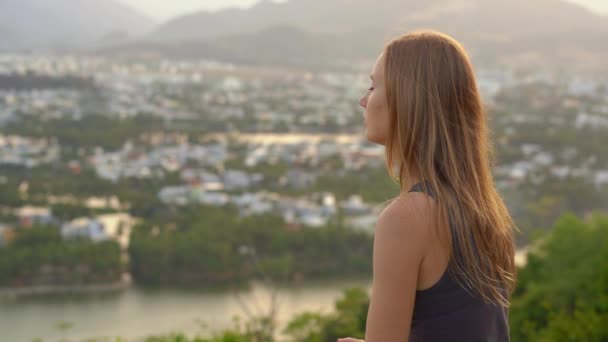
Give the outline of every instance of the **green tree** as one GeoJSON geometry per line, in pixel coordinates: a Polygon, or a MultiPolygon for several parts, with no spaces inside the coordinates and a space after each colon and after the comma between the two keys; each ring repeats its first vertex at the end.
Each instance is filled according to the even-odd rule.
{"type": "Polygon", "coordinates": [[[544,237],[538,248],[528,256],[528,263],[519,273],[518,286],[514,294],[510,311],[511,328],[513,341],[606,341],[608,337],[608,217],[597,214],[591,216],[586,223],[572,214],[564,214],[555,224],[551,233],[544,237]]]}

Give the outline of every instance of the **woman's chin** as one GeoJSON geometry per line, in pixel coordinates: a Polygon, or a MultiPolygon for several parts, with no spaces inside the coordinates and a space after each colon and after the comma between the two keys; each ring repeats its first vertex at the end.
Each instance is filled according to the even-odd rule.
{"type": "Polygon", "coordinates": [[[375,143],[375,144],[384,145],[383,141],[384,140],[380,139],[372,134],[366,129],[365,132],[365,136],[368,142],[375,143]]]}

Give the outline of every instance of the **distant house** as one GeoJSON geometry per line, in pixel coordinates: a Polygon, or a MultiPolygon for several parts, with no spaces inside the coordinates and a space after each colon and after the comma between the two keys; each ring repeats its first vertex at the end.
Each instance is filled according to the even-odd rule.
{"type": "Polygon", "coordinates": [[[578,113],[574,124],[576,128],[580,129],[585,127],[600,128],[604,128],[608,127],[608,118],[601,115],[595,115],[584,113],[578,113]]]}
{"type": "Polygon", "coordinates": [[[244,193],[246,194],[232,196],[231,201],[233,203],[239,208],[241,216],[260,214],[271,212],[274,208],[272,201],[265,200],[256,194],[250,193],[244,193]]]}
{"type": "Polygon", "coordinates": [[[591,80],[579,79],[574,79],[569,83],[568,88],[568,92],[575,95],[593,95],[598,88],[598,84],[591,80]]]}
{"type": "Polygon", "coordinates": [[[316,206],[313,204],[307,202],[303,202],[299,205],[294,207],[294,216],[295,220],[304,225],[311,227],[320,227],[326,225],[331,216],[323,207],[316,206]]]}
{"type": "Polygon", "coordinates": [[[305,225],[307,226],[314,227],[321,227],[327,224],[327,218],[317,213],[315,213],[311,212],[304,215],[300,218],[300,222],[305,225]]]}
{"type": "Polygon", "coordinates": [[[30,227],[34,225],[47,225],[55,223],[56,221],[51,212],[50,208],[45,207],[23,206],[25,207],[18,208],[15,213],[19,220],[21,226],[26,227],[30,227]]]}
{"type": "Polygon", "coordinates": [[[240,195],[236,195],[232,197],[232,202],[239,207],[244,207],[249,206],[254,202],[258,200],[258,196],[256,194],[250,193],[245,193],[240,195]]]}
{"type": "Polygon", "coordinates": [[[264,201],[256,201],[251,204],[249,208],[249,213],[252,214],[262,214],[267,213],[272,211],[274,207],[272,203],[264,201]]]}
{"type": "Polygon", "coordinates": [[[509,173],[509,177],[512,179],[516,179],[520,180],[525,178],[534,168],[533,164],[527,161],[518,161],[512,165],[509,173]]]}
{"type": "Polygon", "coordinates": [[[334,194],[332,193],[323,193],[322,196],[322,205],[328,207],[335,207],[336,203],[336,199],[334,194]]]}
{"type": "Polygon", "coordinates": [[[284,221],[289,225],[297,226],[298,224],[296,220],[296,216],[294,210],[289,209],[282,211],[282,216],[284,221]]]}
{"type": "Polygon", "coordinates": [[[203,171],[199,173],[200,184],[205,190],[212,191],[219,191],[224,190],[224,183],[221,178],[221,177],[215,174],[208,172],[203,171]]]}
{"type": "Polygon", "coordinates": [[[351,195],[347,201],[341,201],[340,206],[346,215],[364,215],[369,214],[373,211],[371,207],[363,203],[362,197],[359,195],[351,195]]]}
{"type": "Polygon", "coordinates": [[[279,184],[286,186],[297,188],[299,189],[311,186],[316,182],[317,177],[315,174],[299,169],[292,169],[287,171],[287,172],[284,176],[279,179],[279,184]]]}
{"type": "Polygon", "coordinates": [[[322,141],[317,145],[318,153],[319,157],[324,158],[328,157],[335,154],[339,154],[340,148],[335,142],[331,141],[322,141]]]}
{"type": "Polygon", "coordinates": [[[326,193],[322,195],[321,203],[322,202],[320,210],[323,215],[328,216],[334,216],[336,213],[336,199],[334,194],[330,193],[326,193]]]}
{"type": "Polygon", "coordinates": [[[246,188],[250,186],[250,179],[249,175],[245,172],[237,170],[227,170],[224,174],[224,185],[227,190],[232,190],[242,188],[246,188]]]}
{"type": "Polygon", "coordinates": [[[109,239],[111,236],[107,233],[106,233],[104,224],[100,220],[84,217],[73,220],[73,221],[63,224],[61,228],[61,234],[64,239],[85,238],[94,241],[101,241],[109,239]]]}
{"type": "Polygon", "coordinates": [[[551,165],[553,162],[553,156],[548,152],[538,152],[534,157],[532,161],[538,165],[547,166],[551,165]]]}
{"type": "Polygon", "coordinates": [[[369,233],[373,233],[375,225],[376,225],[378,216],[376,215],[365,215],[359,216],[351,217],[346,220],[346,224],[350,227],[354,229],[361,230],[369,233]]]}
{"type": "Polygon", "coordinates": [[[262,161],[267,158],[268,154],[266,147],[262,146],[260,146],[252,151],[248,154],[245,160],[245,164],[247,167],[251,167],[255,166],[262,161]]]}
{"type": "Polygon", "coordinates": [[[541,146],[537,144],[528,143],[524,143],[520,146],[522,153],[526,156],[528,156],[535,153],[539,152],[541,148],[541,146]]]}
{"type": "Polygon", "coordinates": [[[243,85],[241,80],[237,77],[233,76],[228,76],[226,77],[225,77],[221,84],[221,88],[224,90],[228,91],[235,90],[239,90],[241,89],[243,85]]]}
{"type": "Polygon", "coordinates": [[[608,185],[608,170],[599,170],[595,175],[594,180],[595,186],[599,188],[600,187],[606,185],[608,185]]]}
{"type": "Polygon", "coordinates": [[[68,169],[69,169],[71,173],[76,175],[81,173],[82,169],[79,161],[77,160],[70,160],[68,163],[68,169]]]}
{"type": "Polygon", "coordinates": [[[207,192],[202,189],[194,193],[195,198],[197,199],[199,203],[216,206],[223,206],[230,202],[230,196],[224,193],[216,192],[207,192]]]}
{"type": "Polygon", "coordinates": [[[116,183],[120,179],[121,173],[120,169],[116,166],[110,165],[97,165],[96,168],[96,172],[97,176],[105,180],[112,181],[110,182],[116,183]]]}
{"type": "Polygon", "coordinates": [[[104,233],[110,237],[118,241],[121,247],[124,249],[128,248],[130,240],[130,235],[132,227],[137,223],[138,219],[131,216],[127,213],[108,213],[96,217],[97,221],[101,222],[104,228],[104,233]]]}
{"type": "Polygon", "coordinates": [[[215,166],[222,165],[228,158],[227,146],[223,144],[217,144],[205,146],[206,150],[206,153],[204,157],[199,160],[203,161],[206,165],[215,166]]]}
{"type": "Polygon", "coordinates": [[[191,189],[187,186],[166,186],[161,189],[157,195],[161,202],[166,203],[182,204],[186,204],[190,198],[191,189]]]}
{"type": "Polygon", "coordinates": [[[219,191],[224,190],[224,184],[222,180],[218,175],[202,170],[186,169],[181,172],[181,178],[188,183],[202,187],[205,191],[219,191]]]}

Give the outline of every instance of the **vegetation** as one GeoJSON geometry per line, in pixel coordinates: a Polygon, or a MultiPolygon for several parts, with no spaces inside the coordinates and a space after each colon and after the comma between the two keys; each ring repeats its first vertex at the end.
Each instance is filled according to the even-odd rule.
{"type": "Polygon", "coordinates": [[[90,240],[78,239],[71,241],[66,241],[62,239],[59,228],[54,226],[34,226],[29,228],[19,229],[13,242],[6,247],[0,249],[0,287],[15,287],[45,285],[76,285],[110,283],[118,281],[125,267],[120,259],[120,247],[116,241],[104,241],[96,243],[90,240]]]}
{"type": "Polygon", "coordinates": [[[527,264],[519,273],[519,279],[510,314],[513,341],[608,341],[608,216],[595,214],[590,216],[586,222],[571,214],[565,214],[555,224],[551,233],[543,237],[538,248],[529,254],[527,264]]]}
{"type": "Polygon", "coordinates": [[[0,74],[0,90],[22,90],[45,89],[55,89],[59,88],[66,89],[93,89],[96,87],[92,78],[87,78],[75,76],[50,76],[38,74],[31,71],[29,71],[24,74],[10,73],[12,74],[0,74]]]}
{"type": "Polygon", "coordinates": [[[4,134],[12,134],[38,138],[44,138],[55,137],[64,149],[92,148],[99,147],[112,150],[120,148],[127,140],[139,137],[143,133],[162,129],[163,125],[162,119],[147,115],[139,115],[127,118],[121,118],[98,114],[88,114],[77,120],[68,117],[45,119],[31,115],[25,116],[3,128],[4,134]]]}
{"type": "Polygon", "coordinates": [[[133,230],[129,251],[132,275],[138,283],[150,285],[173,284],[198,285],[220,284],[263,275],[278,281],[285,281],[296,278],[337,277],[348,275],[370,275],[372,238],[369,234],[331,223],[327,227],[315,228],[288,229],[280,217],[268,214],[240,218],[235,207],[222,208],[189,206],[177,209],[170,219],[160,219],[137,226],[133,230]]]}

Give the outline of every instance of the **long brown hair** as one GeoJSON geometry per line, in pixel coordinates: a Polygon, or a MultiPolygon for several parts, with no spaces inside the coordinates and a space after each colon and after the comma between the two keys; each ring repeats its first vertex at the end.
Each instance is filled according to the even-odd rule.
{"type": "Polygon", "coordinates": [[[435,194],[437,222],[447,222],[442,219],[449,216],[452,223],[450,256],[451,270],[462,285],[478,292],[485,301],[508,307],[511,294],[516,284],[516,272],[514,258],[513,231],[517,229],[503,201],[496,190],[492,175],[493,151],[486,122],[486,114],[482,104],[470,59],[462,45],[450,36],[431,30],[420,30],[405,34],[388,42],[384,49],[385,59],[384,69],[390,125],[386,147],[387,168],[392,179],[398,181],[403,192],[409,184],[405,183],[414,168],[419,178],[428,182],[435,194]],[[394,175],[394,161],[398,161],[399,178],[394,175]],[[460,258],[453,258],[456,253],[460,258]]]}

